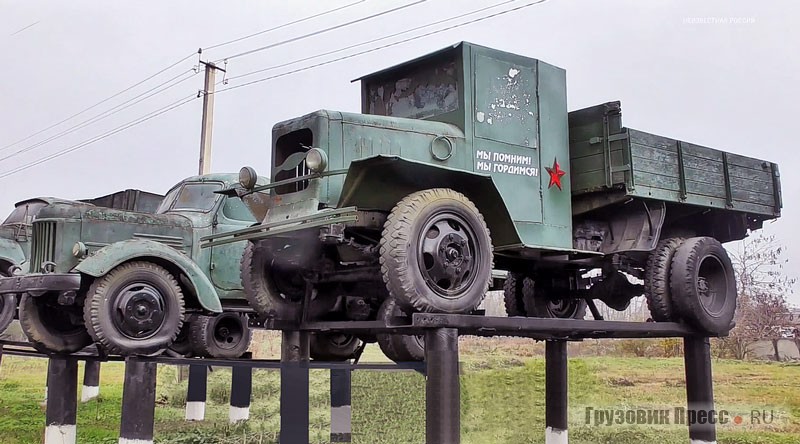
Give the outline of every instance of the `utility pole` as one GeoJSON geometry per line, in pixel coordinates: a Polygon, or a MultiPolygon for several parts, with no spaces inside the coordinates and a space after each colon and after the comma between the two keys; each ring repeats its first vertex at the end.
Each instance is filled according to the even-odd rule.
{"type": "Polygon", "coordinates": [[[214,95],[215,85],[215,75],[217,70],[225,72],[225,70],[210,62],[201,62],[205,67],[205,77],[204,90],[199,93],[204,95],[200,145],[199,170],[199,174],[206,174],[210,173],[211,167],[211,148],[213,120],[214,95]]]}

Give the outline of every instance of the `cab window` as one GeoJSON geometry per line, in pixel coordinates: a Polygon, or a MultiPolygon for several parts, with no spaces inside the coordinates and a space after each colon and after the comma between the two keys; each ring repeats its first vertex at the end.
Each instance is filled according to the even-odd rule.
{"type": "Polygon", "coordinates": [[[9,224],[31,224],[34,216],[38,213],[40,209],[47,205],[44,201],[34,201],[32,202],[28,202],[18,205],[7,218],[3,223],[4,225],[9,224]]]}
{"type": "Polygon", "coordinates": [[[240,198],[236,197],[227,197],[225,201],[222,211],[225,218],[236,221],[253,222],[257,222],[254,216],[240,198]]]}
{"type": "Polygon", "coordinates": [[[220,195],[215,193],[223,188],[222,184],[218,182],[195,182],[185,184],[180,188],[168,193],[158,211],[159,213],[174,210],[208,212],[213,208],[220,195]]]}

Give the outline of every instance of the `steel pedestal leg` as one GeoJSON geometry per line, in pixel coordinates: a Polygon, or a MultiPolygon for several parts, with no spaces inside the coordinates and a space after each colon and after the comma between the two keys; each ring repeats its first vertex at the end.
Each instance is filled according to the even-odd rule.
{"type": "Polygon", "coordinates": [[[48,364],[47,385],[48,389],[46,411],[46,426],[44,444],[76,444],[77,379],[78,371],[78,362],[72,357],[51,357],[48,364]]]}
{"type": "Polygon", "coordinates": [[[120,425],[119,444],[153,444],[156,381],[157,377],[157,364],[153,362],[146,362],[133,357],[126,359],[120,425]]]}
{"type": "Polygon", "coordinates": [[[458,330],[453,328],[440,328],[425,331],[425,357],[427,369],[426,386],[426,444],[458,444],[460,440],[460,396],[458,354],[458,330]]]}
{"type": "Polygon", "coordinates": [[[241,421],[245,421],[249,419],[252,389],[252,367],[237,365],[232,367],[231,372],[231,390],[229,416],[229,423],[235,423],[241,421]]]}
{"type": "Polygon", "coordinates": [[[280,406],[280,442],[284,444],[308,444],[309,440],[309,338],[307,332],[291,331],[283,331],[282,336],[280,406]]]}
{"type": "Polygon", "coordinates": [[[205,406],[207,395],[207,379],[208,367],[205,365],[190,365],[187,389],[187,394],[185,412],[185,419],[188,421],[204,421],[205,406]]]}
{"type": "Polygon", "coordinates": [[[568,444],[568,399],[567,342],[562,340],[554,341],[546,341],[546,383],[545,387],[546,409],[546,421],[545,444],[568,444]]]}
{"type": "Polygon", "coordinates": [[[330,369],[331,419],[330,441],[333,443],[351,443],[351,381],[352,369],[330,369]]]}
{"type": "Polygon", "coordinates": [[[716,419],[716,413],[714,409],[713,386],[709,339],[705,337],[686,337],[684,341],[684,353],[687,400],[687,422],[689,426],[689,436],[692,444],[716,444],[716,436],[715,421],[710,421],[709,417],[716,419]]]}
{"type": "Polygon", "coordinates": [[[81,402],[84,403],[96,398],[99,396],[99,387],[100,367],[101,365],[99,361],[89,360],[85,360],[83,386],[81,392],[81,402]]]}

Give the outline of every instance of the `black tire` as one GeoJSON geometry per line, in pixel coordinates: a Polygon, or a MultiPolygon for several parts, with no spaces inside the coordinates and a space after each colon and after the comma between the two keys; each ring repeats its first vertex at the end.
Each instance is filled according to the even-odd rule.
{"type": "Polygon", "coordinates": [[[518,273],[509,272],[503,287],[504,301],[507,316],[510,317],[523,316],[527,316],[523,300],[522,287],[523,287],[522,283],[525,278],[522,274],[518,273]]]}
{"type": "Polygon", "coordinates": [[[165,269],[150,262],[138,261],[121,264],[102,277],[95,280],[90,287],[84,305],[84,318],[89,335],[110,354],[129,355],[156,355],[167,349],[179,335],[184,319],[184,303],[182,291],[174,276],[165,269]]]}
{"type": "MultiPolygon", "coordinates": [[[[396,362],[423,361],[425,357],[424,340],[423,335],[377,334],[377,341],[380,348],[386,357],[396,362]]],[[[395,299],[389,297],[382,303],[377,315],[377,319],[386,322],[393,316],[403,316],[403,312],[395,299]]]]}
{"type": "Polygon", "coordinates": [[[68,354],[78,351],[92,344],[92,339],[83,324],[80,311],[73,306],[62,306],[57,303],[57,296],[53,294],[46,294],[36,298],[24,293],[20,301],[19,308],[19,319],[21,328],[35,348],[41,352],[48,353],[68,354]]]}
{"type": "Polygon", "coordinates": [[[361,341],[355,335],[340,333],[312,333],[309,339],[309,355],[311,359],[322,361],[334,361],[332,362],[345,361],[354,358],[356,352],[361,345],[361,341]]]}
{"type": "Polygon", "coordinates": [[[304,282],[298,288],[293,288],[289,285],[283,285],[283,289],[279,288],[275,278],[285,278],[287,283],[296,283],[298,271],[291,271],[283,272],[274,266],[272,255],[270,251],[264,244],[248,242],[241,260],[241,277],[245,295],[251,307],[261,315],[266,317],[289,320],[294,320],[299,317],[304,293],[304,282]],[[293,273],[292,277],[287,277],[287,273],[293,273]]]}
{"type": "Polygon", "coordinates": [[[14,294],[4,294],[0,296],[0,334],[2,334],[9,326],[13,321],[17,309],[16,298],[14,294]]]}
{"type": "Polygon", "coordinates": [[[182,326],[178,335],[169,347],[169,350],[179,355],[186,357],[190,357],[194,355],[191,342],[190,341],[190,328],[196,316],[192,316],[186,315],[182,326]]]}
{"type": "Polygon", "coordinates": [[[582,319],[586,316],[587,302],[583,299],[570,298],[562,299],[555,299],[549,298],[544,295],[537,295],[534,279],[524,278],[522,291],[525,310],[528,317],[571,319],[582,319]]]}
{"type": "Polygon", "coordinates": [[[649,254],[645,269],[644,292],[652,319],[657,322],[667,322],[676,320],[674,305],[672,299],[669,285],[671,264],[675,253],[680,245],[685,241],[681,238],[669,238],[661,240],[653,251],[649,254]]]}
{"type": "Polygon", "coordinates": [[[710,237],[697,237],[686,240],[677,250],[672,261],[670,277],[670,286],[671,294],[679,315],[689,323],[706,332],[713,334],[725,334],[733,328],[737,301],[736,282],[732,263],[727,253],[719,241],[710,237]]]}
{"type": "Polygon", "coordinates": [[[190,341],[194,355],[211,358],[239,358],[248,350],[252,337],[252,332],[248,325],[248,320],[246,315],[228,312],[211,316],[201,315],[196,316],[190,327],[190,341]]]}
{"type": "Polygon", "coordinates": [[[483,217],[473,203],[463,195],[451,189],[438,188],[415,192],[405,197],[393,208],[386,221],[380,243],[380,262],[383,279],[391,296],[406,309],[426,312],[469,313],[479,305],[489,288],[493,259],[491,237],[483,217]]]}

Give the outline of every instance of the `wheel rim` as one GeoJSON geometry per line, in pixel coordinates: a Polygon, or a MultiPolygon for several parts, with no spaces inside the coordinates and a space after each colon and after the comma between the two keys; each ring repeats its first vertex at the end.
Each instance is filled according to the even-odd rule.
{"type": "Polygon", "coordinates": [[[475,247],[477,237],[468,223],[461,217],[453,213],[446,212],[437,214],[427,220],[420,233],[418,252],[420,272],[428,287],[439,295],[447,299],[456,299],[471,286],[475,279],[480,261],[480,249],[475,247]]]}
{"type": "Polygon", "coordinates": [[[569,300],[562,299],[558,300],[552,300],[548,302],[548,311],[556,318],[570,318],[573,316],[575,309],[575,301],[569,300]]]}
{"type": "Polygon", "coordinates": [[[215,343],[219,348],[229,350],[237,347],[241,342],[244,336],[244,328],[240,319],[236,317],[227,316],[219,319],[215,326],[213,337],[215,343]]]}
{"type": "Polygon", "coordinates": [[[116,298],[114,314],[112,321],[119,332],[128,338],[140,340],[149,338],[155,335],[161,328],[167,315],[167,311],[165,299],[161,292],[152,285],[145,283],[133,283],[123,288],[116,298]]]}
{"type": "Polygon", "coordinates": [[[697,289],[699,301],[704,310],[711,316],[716,316],[720,315],[724,307],[729,296],[728,279],[728,275],[722,262],[718,257],[711,255],[704,258],[703,259],[698,270],[697,283],[697,289]]]}
{"type": "Polygon", "coordinates": [[[273,259],[267,267],[266,273],[268,273],[280,296],[288,301],[297,302],[301,301],[305,291],[305,281],[300,270],[295,267],[288,266],[283,264],[279,261],[273,259]]]}

